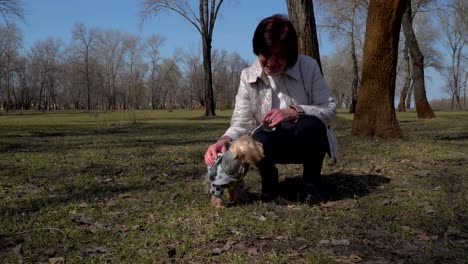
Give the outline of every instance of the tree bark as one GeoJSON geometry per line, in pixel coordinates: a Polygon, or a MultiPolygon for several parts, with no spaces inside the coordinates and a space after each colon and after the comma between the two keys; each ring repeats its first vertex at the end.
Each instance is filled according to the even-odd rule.
{"type": "Polygon", "coordinates": [[[362,84],[354,117],[353,124],[352,134],[356,136],[377,136],[387,138],[402,138],[402,133],[396,117],[394,105],[394,99],[396,76],[396,69],[398,57],[398,47],[402,16],[405,10],[406,4],[406,0],[371,0],[369,6],[369,12],[367,20],[366,33],[363,62],[362,79],[362,84]]]}
{"type": "Polygon", "coordinates": [[[412,25],[413,21],[412,16],[411,4],[411,0],[407,0],[406,9],[403,15],[402,22],[403,29],[408,46],[411,57],[412,65],[412,78],[414,86],[414,95],[415,105],[417,113],[419,119],[426,119],[435,118],[435,115],[427,99],[426,94],[424,75],[424,57],[419,47],[412,25]]]}
{"type": "Polygon", "coordinates": [[[406,112],[406,100],[411,83],[411,71],[409,54],[408,47],[408,46],[405,42],[404,53],[404,57],[405,71],[406,75],[405,82],[400,95],[400,100],[397,109],[398,112],[406,112]]]}
{"type": "Polygon", "coordinates": [[[351,29],[350,37],[351,47],[351,51],[353,67],[353,75],[351,93],[351,104],[350,108],[349,113],[355,113],[357,101],[358,93],[359,74],[357,58],[356,53],[356,49],[354,32],[355,24],[355,16],[357,5],[356,0],[353,0],[352,18],[351,29]]]}
{"type": "Polygon", "coordinates": [[[313,4],[312,0],[286,0],[288,10],[289,18],[291,22],[296,30],[298,35],[298,43],[299,53],[301,53],[310,56],[316,60],[320,68],[321,73],[323,75],[320,57],[319,46],[318,42],[316,26],[314,14],[313,4]]]}
{"type": "Polygon", "coordinates": [[[205,79],[205,116],[209,117],[211,116],[215,116],[215,106],[213,90],[212,69],[211,56],[212,48],[211,44],[212,42],[212,38],[217,12],[223,0],[220,0],[216,7],[216,1],[212,1],[210,8],[209,8],[208,0],[200,0],[200,14],[201,28],[203,51],[204,81],[205,79]]]}

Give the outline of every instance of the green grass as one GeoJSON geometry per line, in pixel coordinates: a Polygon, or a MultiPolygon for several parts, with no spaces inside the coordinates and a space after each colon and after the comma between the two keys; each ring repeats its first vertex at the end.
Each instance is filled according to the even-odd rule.
{"type": "Polygon", "coordinates": [[[63,259],[68,263],[164,263],[168,262],[219,263],[355,263],[360,262],[463,263],[468,261],[468,112],[437,111],[435,120],[418,120],[414,111],[397,115],[404,134],[404,139],[356,138],[351,136],[352,114],[340,113],[334,125],[340,146],[340,158],[336,165],[326,159],[323,170],[325,185],[331,201],[310,207],[295,200],[300,182],[301,167],[297,165],[279,165],[287,204],[265,204],[256,200],[261,189],[257,169],[250,170],[246,180],[253,200],[249,203],[216,210],[209,205],[209,197],[204,193],[203,179],[206,169],[202,159],[207,146],[223,133],[229,124],[231,111],[217,111],[217,118],[202,118],[202,111],[131,111],[125,112],[0,113],[0,263],[23,263],[53,262],[63,259]]]}

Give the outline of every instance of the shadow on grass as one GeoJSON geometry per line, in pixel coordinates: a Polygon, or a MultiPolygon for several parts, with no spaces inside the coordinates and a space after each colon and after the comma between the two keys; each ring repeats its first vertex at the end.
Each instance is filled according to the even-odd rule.
{"type": "Polygon", "coordinates": [[[65,189],[50,194],[27,199],[23,199],[9,205],[0,205],[0,216],[11,215],[24,215],[42,210],[47,207],[54,207],[65,204],[84,201],[92,203],[116,197],[122,194],[131,193],[137,191],[150,191],[154,190],[157,184],[150,184],[143,182],[142,183],[126,184],[125,185],[116,183],[108,184],[99,184],[84,186],[69,186],[65,189]]]}
{"type": "MultiPolygon", "coordinates": [[[[365,174],[361,175],[352,174],[334,173],[336,174],[325,175],[322,177],[323,189],[322,197],[324,201],[333,201],[356,197],[357,196],[364,196],[368,194],[377,187],[390,182],[390,178],[380,175],[365,174]]],[[[291,202],[303,202],[302,192],[303,184],[301,175],[296,177],[289,177],[280,183],[281,192],[281,196],[285,199],[291,202]]]]}

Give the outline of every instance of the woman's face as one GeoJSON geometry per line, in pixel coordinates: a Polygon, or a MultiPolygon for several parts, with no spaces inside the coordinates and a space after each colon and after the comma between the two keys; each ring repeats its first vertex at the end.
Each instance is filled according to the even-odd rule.
{"type": "Polygon", "coordinates": [[[275,45],[277,46],[273,46],[269,51],[268,54],[259,54],[259,56],[258,56],[261,66],[266,74],[271,75],[273,75],[281,73],[285,70],[287,65],[287,61],[286,58],[279,45],[275,45]]]}

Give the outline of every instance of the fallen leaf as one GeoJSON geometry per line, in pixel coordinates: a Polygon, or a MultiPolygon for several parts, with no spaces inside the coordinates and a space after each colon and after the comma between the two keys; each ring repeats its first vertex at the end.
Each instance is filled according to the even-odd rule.
{"type": "Polygon", "coordinates": [[[223,253],[224,250],[221,248],[215,248],[211,250],[211,255],[221,255],[219,254],[223,253]]]}
{"type": "Polygon", "coordinates": [[[81,215],[80,218],[77,219],[77,218],[72,219],[72,221],[78,224],[83,225],[91,225],[95,223],[95,220],[94,220],[90,218],[88,218],[83,215],[81,215]]]}
{"type": "Polygon", "coordinates": [[[334,239],[330,242],[334,245],[344,246],[348,246],[352,243],[349,240],[345,239],[337,239],[339,240],[334,239]]]}
{"type": "Polygon", "coordinates": [[[392,203],[393,202],[389,199],[385,199],[379,203],[382,205],[388,205],[392,203]]]}
{"type": "Polygon", "coordinates": [[[330,240],[321,240],[320,239],[319,244],[329,244],[330,242],[330,240]]]}
{"type": "Polygon", "coordinates": [[[103,246],[93,246],[93,247],[86,249],[85,252],[90,253],[104,253],[108,252],[108,249],[103,246]]]}
{"type": "Polygon", "coordinates": [[[418,170],[420,171],[416,171],[415,170],[414,175],[421,177],[426,177],[430,175],[431,173],[431,171],[427,170],[418,170]]]}
{"type": "Polygon", "coordinates": [[[247,253],[250,255],[258,255],[258,251],[257,248],[252,247],[247,249],[247,253]]]}
{"type": "Polygon", "coordinates": [[[108,215],[112,217],[119,217],[126,216],[129,214],[126,212],[109,212],[108,215]]]}
{"type": "Polygon", "coordinates": [[[48,260],[50,264],[63,264],[65,263],[65,259],[62,257],[55,257],[53,258],[49,258],[49,260],[48,260]]]}
{"type": "Polygon", "coordinates": [[[424,210],[427,212],[425,213],[432,214],[436,212],[434,208],[430,205],[426,203],[422,206],[424,206],[424,210]]]}
{"type": "Polygon", "coordinates": [[[358,263],[362,261],[362,260],[363,259],[358,256],[353,254],[349,256],[340,256],[332,257],[332,259],[338,263],[350,263],[348,264],[358,263]]]}

